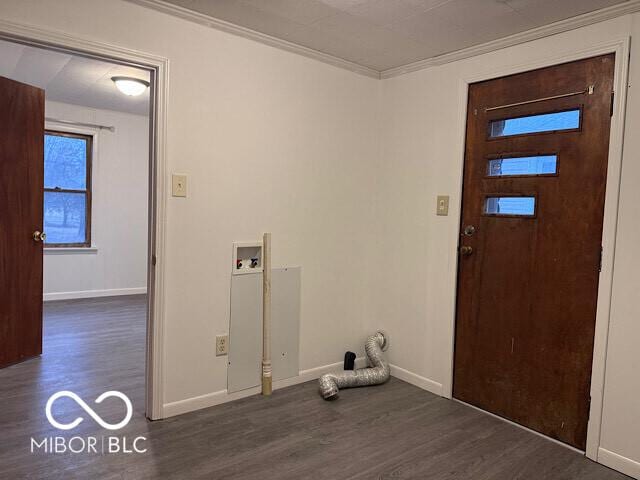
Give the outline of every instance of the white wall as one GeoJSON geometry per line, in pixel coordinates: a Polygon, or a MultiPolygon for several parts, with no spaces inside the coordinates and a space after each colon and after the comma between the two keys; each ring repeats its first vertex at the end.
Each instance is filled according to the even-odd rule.
{"type": "MultiPolygon", "coordinates": [[[[464,122],[459,113],[464,111],[466,99],[461,93],[463,79],[482,76],[492,78],[506,71],[584,51],[592,46],[631,35],[640,37],[640,15],[624,17],[488,54],[428,69],[383,81],[382,129],[384,133],[380,160],[378,193],[380,268],[375,277],[371,308],[372,326],[382,325],[389,330],[393,343],[389,356],[392,363],[415,374],[414,378],[437,392],[446,393],[451,384],[452,340],[454,326],[457,241],[460,215],[461,178],[464,152],[459,147],[464,136],[464,122]],[[437,194],[452,195],[449,217],[435,216],[437,194]]],[[[628,104],[627,142],[625,147],[611,324],[605,393],[601,448],[615,453],[615,465],[604,455],[602,460],[640,478],[640,454],[640,390],[639,307],[636,299],[640,286],[637,272],[640,266],[635,250],[640,242],[640,230],[638,226],[640,167],[637,160],[640,142],[635,134],[640,126],[640,99],[632,87],[628,104]]],[[[640,75],[640,62],[634,58],[631,77],[640,75]]]]}
{"type": "MultiPolygon", "coordinates": [[[[46,105],[46,116],[58,119],[116,126],[116,131],[89,129],[80,130],[94,135],[95,154],[92,166],[92,206],[91,239],[95,250],[79,253],[78,250],[63,254],[67,249],[46,249],[44,259],[44,286],[45,300],[142,293],[146,292],[147,272],[147,238],[149,157],[148,152],[149,134],[147,117],[112,111],[100,110],[48,101],[46,105]]],[[[77,127],[66,127],[56,124],[46,125],[57,130],[71,129],[77,131],[77,127]]]]}
{"type": "Polygon", "coordinates": [[[174,405],[186,400],[186,408],[194,408],[188,400],[200,396],[211,398],[226,388],[226,357],[215,357],[215,335],[228,331],[232,242],[256,240],[266,230],[273,232],[273,266],[302,265],[300,368],[304,370],[341,361],[345,350],[361,351],[365,328],[365,307],[369,297],[366,283],[370,232],[374,222],[371,200],[378,141],[375,129],[379,81],[124,2],[93,0],[61,0],[54,3],[34,0],[9,0],[0,2],[0,17],[167,57],[170,61],[167,142],[169,171],[188,174],[188,198],[168,198],[167,218],[164,404],[174,405]]]}

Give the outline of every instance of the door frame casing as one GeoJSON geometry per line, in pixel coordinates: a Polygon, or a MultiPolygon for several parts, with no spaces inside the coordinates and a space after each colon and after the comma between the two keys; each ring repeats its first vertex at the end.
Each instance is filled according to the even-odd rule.
{"type": "MultiPolygon", "coordinates": [[[[456,200],[451,202],[451,216],[456,219],[456,239],[460,239],[462,205],[463,176],[467,122],[467,112],[469,85],[475,83],[606,54],[615,53],[614,96],[614,110],[611,119],[609,152],[608,158],[602,244],[603,248],[602,262],[598,290],[591,386],[591,402],[587,436],[586,457],[598,461],[604,392],[607,346],[609,330],[617,224],[619,206],[625,118],[629,66],[630,36],[626,35],[609,41],[597,43],[585,48],[519,65],[505,67],[460,79],[458,89],[458,103],[459,107],[457,123],[458,138],[455,145],[456,158],[461,159],[455,188],[456,200]]],[[[458,267],[457,241],[450,248],[449,253],[455,267],[448,280],[448,290],[453,293],[447,300],[450,314],[447,370],[442,389],[442,396],[453,399],[454,356],[458,267]]]]}
{"type": "Polygon", "coordinates": [[[152,86],[150,99],[149,172],[149,203],[148,254],[147,263],[148,279],[147,283],[148,297],[145,384],[145,410],[147,418],[154,420],[163,418],[163,364],[165,309],[165,287],[167,172],[166,138],[169,60],[161,56],[129,49],[114,45],[69,35],[61,32],[7,21],[0,19],[0,39],[23,44],[132,66],[149,70],[152,78],[152,86]]]}

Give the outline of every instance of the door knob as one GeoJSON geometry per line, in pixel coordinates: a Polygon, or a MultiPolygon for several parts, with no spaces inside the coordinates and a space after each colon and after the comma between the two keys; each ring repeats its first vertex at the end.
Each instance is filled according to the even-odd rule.
{"type": "Polygon", "coordinates": [[[460,254],[464,256],[468,256],[472,254],[473,252],[473,248],[470,246],[466,246],[466,245],[460,247],[460,254]]]}
{"type": "Polygon", "coordinates": [[[33,234],[33,237],[34,241],[39,242],[44,242],[46,239],[46,234],[47,233],[36,230],[33,234]]]}
{"type": "Polygon", "coordinates": [[[475,232],[476,230],[474,226],[472,225],[467,225],[464,229],[463,231],[464,235],[468,236],[472,236],[475,232]]]}

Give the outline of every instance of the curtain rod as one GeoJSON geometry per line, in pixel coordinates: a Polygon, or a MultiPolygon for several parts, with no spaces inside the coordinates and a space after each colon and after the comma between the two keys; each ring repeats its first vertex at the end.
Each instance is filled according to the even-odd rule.
{"type": "Polygon", "coordinates": [[[97,124],[80,122],[64,120],[49,117],[45,117],[46,121],[54,122],[62,124],[77,126],[88,127],[103,130],[108,130],[115,133],[115,126],[110,126],[97,124]]]}
{"type": "Polygon", "coordinates": [[[534,99],[526,101],[503,105],[485,108],[485,112],[501,109],[541,102],[545,101],[586,94],[592,95],[594,92],[594,85],[591,85],[584,89],[580,91],[557,95],[534,99]]]}

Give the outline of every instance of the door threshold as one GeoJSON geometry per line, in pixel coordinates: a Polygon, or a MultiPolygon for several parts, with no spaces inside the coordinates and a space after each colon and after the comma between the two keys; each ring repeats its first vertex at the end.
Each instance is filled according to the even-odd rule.
{"type": "Polygon", "coordinates": [[[545,439],[582,455],[586,455],[586,452],[570,445],[548,436],[522,425],[500,416],[468,403],[458,399],[452,398],[453,401],[466,406],[507,423],[534,434],[545,439]]]}

